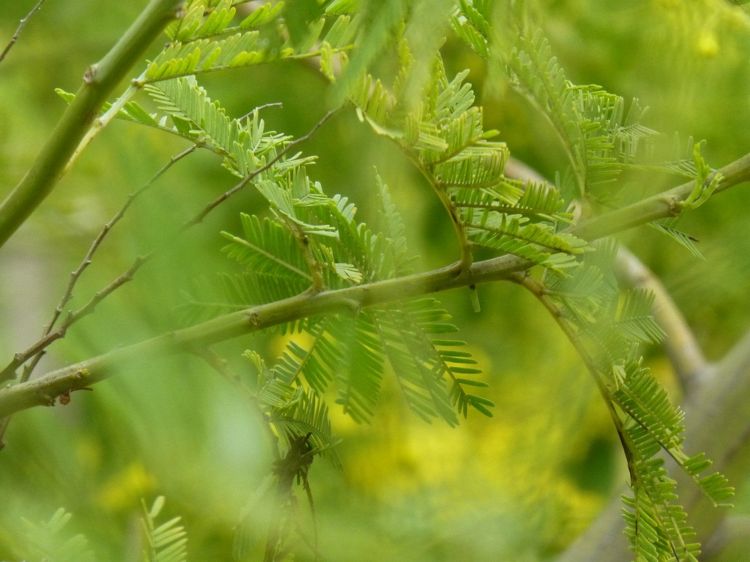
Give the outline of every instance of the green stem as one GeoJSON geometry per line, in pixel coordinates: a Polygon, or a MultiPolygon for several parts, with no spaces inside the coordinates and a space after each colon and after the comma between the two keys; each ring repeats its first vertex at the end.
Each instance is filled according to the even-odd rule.
{"type": "Polygon", "coordinates": [[[2,62],[17,42],[21,34],[28,23],[35,13],[40,10],[45,1],[46,0],[39,0],[24,17],[20,20],[19,24],[10,41],[6,45],[0,55],[0,62],[2,62]]]}
{"type": "MultiPolygon", "coordinates": [[[[679,215],[682,211],[682,202],[686,200],[695,188],[695,181],[691,180],[672,189],[658,194],[622,208],[592,218],[571,229],[570,232],[585,239],[595,239],[663,218],[679,215]]],[[[734,185],[750,180],[750,153],[716,171],[722,175],[722,180],[715,193],[723,191],[734,185]]]]}
{"type": "MultiPolygon", "coordinates": [[[[714,461],[713,468],[723,473],[733,482],[742,483],[750,470],[750,391],[750,332],[748,332],[716,366],[716,371],[711,377],[700,380],[693,386],[684,407],[686,415],[685,447],[703,452],[714,461]]],[[[587,531],[561,555],[557,562],[599,562],[602,552],[606,552],[608,562],[626,562],[632,559],[625,541],[621,511],[620,493],[615,493],[609,503],[587,531]]],[[[686,511],[691,514],[691,521],[697,533],[696,539],[705,543],[717,530],[727,511],[710,508],[709,502],[686,474],[677,472],[678,494],[686,511]]]]}
{"type": "MultiPolygon", "coordinates": [[[[81,389],[112,375],[115,370],[133,362],[168,353],[176,353],[195,346],[204,346],[300,318],[342,310],[351,310],[354,302],[357,308],[373,306],[455,288],[500,280],[508,280],[512,274],[531,268],[534,263],[511,255],[475,262],[465,270],[455,264],[427,272],[335,290],[306,293],[271,303],[224,315],[188,328],[172,332],[98,356],[44,375],[34,380],[8,387],[0,390],[0,418],[37,405],[52,405],[57,397],[68,392],[81,389]]],[[[667,216],[668,210],[661,206],[659,196],[648,199],[583,222],[569,231],[579,236],[584,235],[590,240],[612,234],[624,229],[667,216]],[[619,220],[609,219],[623,215],[629,217],[626,226],[619,220]],[[642,213],[640,220],[636,220],[636,213],[642,213]]],[[[724,179],[717,192],[750,179],[750,154],[720,169],[724,179]]],[[[665,192],[679,204],[680,198],[687,198],[695,185],[690,183],[665,192]]]]}
{"type": "Polygon", "coordinates": [[[108,53],[97,63],[89,67],[84,74],[83,82],[74,100],[65,112],[29,170],[16,187],[0,205],[0,247],[4,244],[25,221],[52,190],[62,175],[67,164],[81,141],[89,130],[99,110],[107,98],[133,65],[139,60],[146,49],[170,21],[176,17],[184,4],[184,0],[152,0],[136,20],[108,53]]]}

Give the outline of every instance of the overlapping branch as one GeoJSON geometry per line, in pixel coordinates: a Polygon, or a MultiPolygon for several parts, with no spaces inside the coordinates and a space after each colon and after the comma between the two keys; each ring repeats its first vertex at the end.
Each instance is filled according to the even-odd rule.
{"type": "Polygon", "coordinates": [[[693,333],[682,314],[661,282],[639,259],[628,250],[621,246],[618,251],[615,267],[618,277],[629,286],[649,290],[654,296],[653,314],[658,324],[664,329],[666,336],[663,343],[684,393],[688,393],[712,368],[707,361],[693,333]]]}
{"type": "MultiPolygon", "coordinates": [[[[691,449],[704,451],[714,462],[713,467],[733,481],[742,481],[750,470],[750,402],[747,398],[750,393],[750,332],[748,332],[715,367],[715,376],[697,383],[691,396],[684,406],[686,418],[685,446],[691,449]]],[[[619,494],[615,494],[610,502],[585,533],[559,558],[557,562],[599,562],[602,552],[607,552],[607,560],[611,562],[626,562],[631,559],[624,536],[619,494]]],[[[723,510],[703,509],[705,500],[692,482],[679,473],[677,479],[679,496],[684,507],[690,515],[699,539],[704,541],[717,531],[725,515],[723,510]]]]}
{"type": "MultiPolygon", "coordinates": [[[[615,271],[620,281],[631,287],[645,289],[651,292],[654,296],[652,312],[657,322],[665,332],[664,345],[682,389],[686,393],[691,389],[699,378],[706,375],[711,368],[706,360],[692,331],[661,281],[633,254],[620,244],[615,262],[615,271]]],[[[506,165],[505,173],[510,177],[530,182],[547,183],[546,179],[535,170],[517,159],[511,158],[506,165]]]]}
{"type": "MultiPolygon", "coordinates": [[[[464,273],[453,265],[430,271],[397,278],[314,294],[305,294],[232,313],[180,330],[171,332],[56,370],[37,379],[0,390],[0,417],[34,406],[55,404],[56,397],[85,387],[104,379],[134,362],[181,351],[191,347],[207,345],[300,318],[342,310],[372,306],[459,287],[506,279],[513,273],[531,268],[532,262],[510,255],[473,263],[464,273]]],[[[613,234],[622,230],[672,215],[681,202],[689,197],[694,187],[692,181],[661,194],[588,220],[570,228],[570,232],[591,240],[613,234]]],[[[724,177],[719,191],[750,179],[750,153],[716,172],[724,177]]]]}

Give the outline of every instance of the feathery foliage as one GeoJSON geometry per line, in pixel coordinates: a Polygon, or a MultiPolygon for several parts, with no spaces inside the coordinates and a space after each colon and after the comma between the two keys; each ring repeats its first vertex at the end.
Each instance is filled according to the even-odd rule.
{"type": "Polygon", "coordinates": [[[504,143],[489,140],[498,132],[484,130],[481,108],[474,105],[475,98],[471,85],[465,82],[468,71],[461,72],[452,79],[447,78],[440,58],[433,62],[430,78],[417,101],[408,96],[405,85],[415,65],[408,43],[402,41],[399,46],[400,71],[390,90],[368,73],[352,89],[350,96],[362,120],[366,120],[376,132],[391,139],[401,147],[429,182],[453,222],[465,265],[471,261],[471,245],[481,246],[503,253],[511,253],[547,267],[559,269],[571,265],[574,256],[585,250],[586,244],[572,235],[558,232],[558,224],[570,220],[563,201],[555,188],[541,184],[517,182],[504,176],[503,172],[509,151],[504,143]]]}
{"type": "MultiPolygon", "coordinates": [[[[701,143],[689,143],[690,157],[654,164],[645,161],[658,133],[642,124],[644,109],[596,85],[572,84],[542,31],[528,22],[523,2],[494,3],[489,0],[323,0],[253,3],[242,16],[233,0],[190,0],[182,16],[166,28],[168,42],[120,97],[102,108],[99,126],[113,116],[182,138],[219,156],[223,167],[262,197],[268,213],[240,215],[241,233],[222,232],[229,271],[195,281],[184,307],[191,321],[302,295],[309,296],[397,278],[412,272],[405,227],[387,186],[378,175],[376,181],[383,209],[380,232],[357,220],[357,208],[345,195],[330,195],[307,173],[316,158],[289,151],[297,145],[290,135],[268,130],[259,109],[236,119],[198,83],[201,74],[279,61],[309,59],[333,85],[330,90],[334,104],[347,99],[360,121],[401,148],[441,203],[458,242],[461,257],[455,274],[468,276],[476,248],[493,257],[512,255],[526,260],[527,277],[519,276],[554,314],[593,374],[617,429],[628,463],[632,495],[624,498],[627,532],[637,560],[697,560],[701,550],[661,456],[668,455],[716,506],[726,505],[733,492],[725,477],[709,470],[711,463],[702,453],[691,456],[684,451],[684,417],[643,363],[641,346],[659,342],[665,335],[652,316],[653,296],[644,290],[620,291],[610,269],[616,246],[610,239],[591,243],[573,234],[578,219],[615,202],[624,185],[623,172],[665,172],[694,180],[694,189],[674,212],[696,209],[713,195],[723,178],[704,161],[701,143]],[[478,55],[506,73],[508,79],[547,119],[567,158],[568,170],[553,183],[516,180],[505,175],[510,150],[494,130],[486,130],[467,69],[449,77],[438,49],[448,25],[478,55]],[[420,39],[427,24],[435,27],[434,37],[420,39]],[[381,57],[397,66],[391,76],[381,57]]],[[[268,362],[254,351],[246,351],[249,375],[239,381],[249,393],[283,454],[272,470],[279,481],[305,480],[314,455],[331,452],[338,442],[331,429],[329,398],[358,424],[375,419],[386,373],[392,372],[407,406],[424,421],[439,418],[454,426],[472,410],[491,417],[493,402],[473,392],[485,386],[477,361],[458,338],[450,314],[433,298],[406,298],[383,305],[343,300],[323,315],[276,326],[290,337],[280,357],[268,362]],[[285,474],[283,461],[297,452],[295,471],[285,474]]],[[[186,536],[178,518],[156,524],[165,500],[160,496],[143,517],[147,561],[177,562],[186,559],[186,536]]],[[[90,560],[83,539],[75,537],[55,548],[59,559],[90,560]]],[[[700,256],[693,238],[675,228],[672,220],[650,225],[700,256]]],[[[28,529],[57,536],[70,516],[61,510],[46,524],[28,529]]],[[[57,90],[70,103],[75,95],[57,90]]],[[[38,550],[48,556],[46,542],[38,550]]]]}
{"type": "MultiPolygon", "coordinates": [[[[427,419],[437,415],[452,423],[456,422],[454,409],[466,416],[469,406],[487,415],[492,402],[466,392],[463,387],[467,385],[484,386],[481,382],[459,376],[478,374],[478,369],[458,365],[474,363],[468,352],[444,350],[440,340],[434,338],[457,329],[450,323],[450,317],[434,299],[424,299],[396,306],[355,311],[353,316],[345,314],[330,317],[324,331],[314,333],[317,348],[310,358],[321,357],[305,364],[305,374],[311,386],[321,393],[331,381],[336,380],[340,386],[338,401],[356,421],[368,420],[377,401],[385,357],[393,368],[408,404],[416,412],[427,419]],[[333,349],[329,342],[335,342],[340,350],[333,349]],[[342,381],[342,373],[348,373],[342,381]]],[[[355,225],[353,208],[344,201],[337,199],[333,214],[328,216],[328,222],[337,226],[339,244],[329,247],[334,257],[345,251],[346,259],[352,261],[367,281],[391,278],[403,267],[407,254],[400,217],[388,205],[387,188],[380,181],[380,187],[390,218],[391,236],[374,235],[363,224],[355,225]]],[[[444,346],[459,346],[462,342],[444,342],[444,346]]]]}
{"type": "Polygon", "coordinates": [[[650,313],[653,297],[650,293],[639,289],[622,292],[618,290],[610,268],[601,268],[611,258],[612,250],[602,249],[611,256],[597,265],[587,258],[577,270],[570,270],[567,277],[557,276],[544,291],[544,297],[553,300],[564,314],[559,321],[566,324],[606,400],[623,445],[630,473],[632,496],[623,498],[629,538],[637,559],[658,561],[667,560],[697,560],[701,546],[694,541],[695,532],[689,524],[687,515],[677,501],[675,483],[668,475],[658,454],[661,450],[668,455],[685,471],[716,506],[725,505],[734,493],[724,476],[718,473],[704,474],[711,464],[702,453],[691,457],[683,451],[684,433],[684,415],[680,409],[672,405],[666,393],[639,358],[639,345],[659,341],[664,335],[650,313]]]}
{"type": "Polygon", "coordinates": [[[96,559],[89,548],[88,541],[85,536],[78,534],[71,536],[65,529],[73,515],[60,507],[48,520],[41,522],[33,522],[26,519],[21,519],[24,527],[16,554],[20,559],[37,560],[53,560],[61,562],[92,562],[96,559]]]}
{"type": "MultiPolygon", "coordinates": [[[[565,197],[581,197],[604,201],[611,199],[617,186],[615,182],[623,170],[633,165],[647,150],[656,132],[640,123],[644,113],[636,99],[627,108],[623,98],[611,93],[596,85],[577,85],[568,80],[564,70],[555,56],[543,32],[529,23],[521,4],[497,10],[499,18],[507,32],[485,40],[496,39],[497,44],[491,56],[502,64],[512,84],[529,99],[549,121],[567,155],[571,172],[569,176],[573,182],[563,182],[565,197]]],[[[477,17],[469,18],[470,9],[463,12],[462,16],[466,22],[474,22],[477,17]]],[[[477,25],[472,24],[470,28],[478,31],[477,25]]]]}
{"type": "MultiPolygon", "coordinates": [[[[684,429],[682,412],[671,405],[666,393],[639,360],[638,345],[660,341],[664,334],[651,315],[653,296],[639,289],[620,294],[607,263],[592,264],[590,259],[565,261],[566,271],[553,267],[539,298],[550,299],[565,314],[558,321],[565,324],[597,381],[610,409],[628,460],[633,497],[625,500],[628,537],[638,560],[696,560],[700,550],[683,509],[676,501],[675,487],[656,455],[661,449],[674,459],[716,505],[724,503],[733,493],[724,476],[717,473],[700,476],[710,464],[702,454],[690,458],[682,449],[684,429]]],[[[559,190],[566,200],[577,199],[590,203],[611,201],[616,192],[614,183],[625,169],[637,169],[657,132],[639,124],[643,113],[635,100],[626,112],[624,100],[595,85],[578,86],[569,81],[542,31],[529,23],[523,3],[509,3],[493,12],[487,2],[462,2],[452,22],[458,34],[479,55],[502,64],[513,85],[527,97],[549,121],[569,159],[572,183],[564,181],[559,190]],[[502,36],[487,23],[502,21],[502,36]]],[[[706,163],[701,154],[701,143],[692,145],[692,162],[683,160],[649,168],[688,174],[696,186],[681,208],[690,210],[704,203],[722,180],[706,163]]],[[[488,239],[493,233],[517,232],[519,219],[500,217],[490,223],[482,222],[477,225],[488,239]]],[[[653,226],[671,236],[694,253],[698,253],[690,237],[660,222],[653,226]]],[[[560,234],[549,240],[537,232],[537,245],[572,255],[574,247],[561,245],[560,234]]],[[[497,248],[544,264],[540,259],[521,254],[506,241],[497,243],[497,248]]],[[[479,207],[492,204],[475,196],[467,201],[479,207]]],[[[517,235],[512,243],[519,244],[517,235]]]]}
{"type": "Polygon", "coordinates": [[[184,528],[180,523],[181,517],[177,516],[163,523],[156,523],[165,503],[164,496],[158,496],[149,509],[142,501],[143,515],[141,521],[145,542],[145,548],[143,552],[143,562],[187,562],[187,534],[184,528]]]}
{"type": "Polygon", "coordinates": [[[158,55],[150,62],[141,80],[144,84],[208,72],[225,70],[292,58],[314,57],[319,52],[314,48],[323,40],[329,49],[338,50],[347,37],[342,28],[347,20],[338,20],[325,36],[320,37],[327,20],[322,12],[310,21],[299,22],[293,1],[287,5],[281,1],[264,4],[252,11],[242,19],[237,18],[237,10],[232,0],[222,0],[218,3],[207,0],[193,0],[188,5],[185,16],[171,24],[165,31],[170,41],[158,55]]]}

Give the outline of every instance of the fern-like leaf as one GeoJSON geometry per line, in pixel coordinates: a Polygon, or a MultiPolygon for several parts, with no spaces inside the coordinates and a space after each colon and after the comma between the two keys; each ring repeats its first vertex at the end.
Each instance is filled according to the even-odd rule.
{"type": "Polygon", "coordinates": [[[165,502],[164,496],[158,496],[149,509],[143,501],[142,505],[144,514],[141,520],[146,546],[143,555],[144,562],[185,562],[187,558],[187,534],[180,522],[182,517],[175,517],[163,523],[156,523],[165,502]]]}
{"type": "Polygon", "coordinates": [[[380,331],[388,358],[397,377],[407,403],[421,417],[427,420],[438,415],[452,425],[457,423],[454,410],[466,417],[470,407],[489,417],[493,403],[487,399],[469,392],[465,387],[484,387],[486,383],[469,377],[481,373],[470,353],[460,348],[465,344],[459,340],[445,339],[445,335],[457,331],[448,313],[433,299],[422,299],[397,307],[393,306],[377,311],[380,331]]]}
{"type": "Polygon", "coordinates": [[[17,553],[20,558],[32,560],[53,560],[61,562],[93,562],[95,558],[89,547],[87,538],[79,534],[70,536],[65,529],[73,515],[62,508],[58,508],[48,520],[39,523],[21,519],[24,527],[21,538],[22,551],[17,553]]]}

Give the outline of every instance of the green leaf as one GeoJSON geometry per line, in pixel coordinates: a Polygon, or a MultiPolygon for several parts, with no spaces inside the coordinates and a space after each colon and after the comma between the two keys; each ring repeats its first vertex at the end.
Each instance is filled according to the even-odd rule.
{"type": "Polygon", "coordinates": [[[142,500],[143,515],[141,522],[145,538],[144,560],[148,562],[185,562],[187,558],[187,534],[184,528],[180,523],[182,517],[175,517],[163,523],[157,525],[157,519],[164,505],[164,497],[159,495],[149,509],[142,500]]]}
{"type": "Polygon", "coordinates": [[[687,250],[690,254],[699,259],[704,260],[705,258],[697,245],[698,240],[689,234],[677,229],[673,227],[674,220],[670,221],[665,221],[648,223],[650,227],[667,236],[687,250]]]}

